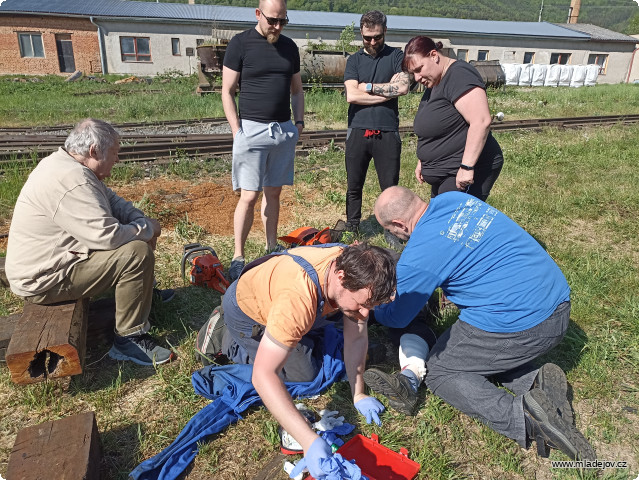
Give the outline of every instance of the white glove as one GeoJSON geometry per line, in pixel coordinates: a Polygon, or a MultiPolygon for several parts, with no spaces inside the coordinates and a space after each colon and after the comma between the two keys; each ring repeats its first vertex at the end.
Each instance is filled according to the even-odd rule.
{"type": "Polygon", "coordinates": [[[321,417],[319,421],[315,422],[312,426],[315,430],[322,431],[326,431],[333,430],[335,427],[343,425],[344,417],[342,416],[336,417],[340,413],[337,411],[321,410],[319,413],[321,417]]]}

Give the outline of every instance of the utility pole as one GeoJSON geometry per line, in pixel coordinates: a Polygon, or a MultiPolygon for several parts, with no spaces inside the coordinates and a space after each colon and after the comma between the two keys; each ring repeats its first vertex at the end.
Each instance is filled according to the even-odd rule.
{"type": "Polygon", "coordinates": [[[539,14],[538,22],[541,22],[544,2],[544,0],[541,0],[541,4],[539,14]]]}
{"type": "Polygon", "coordinates": [[[581,0],[571,0],[571,5],[569,10],[569,14],[567,23],[571,24],[575,24],[578,20],[581,2],[581,0]]]}

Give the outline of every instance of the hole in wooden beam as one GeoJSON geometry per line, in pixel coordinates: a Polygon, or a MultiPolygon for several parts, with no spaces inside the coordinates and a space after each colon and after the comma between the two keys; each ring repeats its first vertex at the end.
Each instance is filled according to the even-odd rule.
{"type": "Polygon", "coordinates": [[[45,349],[37,353],[32,361],[30,362],[28,371],[32,378],[36,378],[44,376],[45,378],[54,373],[59,363],[63,358],[62,356],[54,352],[45,349]]]}

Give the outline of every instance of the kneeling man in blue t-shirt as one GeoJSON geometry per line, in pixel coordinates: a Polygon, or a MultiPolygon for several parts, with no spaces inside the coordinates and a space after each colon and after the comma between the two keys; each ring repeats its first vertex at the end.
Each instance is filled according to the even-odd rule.
{"type": "Polygon", "coordinates": [[[596,459],[595,451],[573,424],[573,412],[567,397],[567,381],[564,373],[557,365],[547,364],[538,369],[532,361],[560,343],[568,328],[570,312],[570,289],[560,269],[537,241],[505,214],[472,196],[459,192],[450,192],[439,195],[427,203],[409,189],[397,186],[386,189],[375,203],[375,216],[384,228],[407,242],[397,265],[397,295],[393,302],[375,308],[374,315],[377,322],[390,327],[406,327],[419,312],[437,287],[460,309],[459,320],[443,333],[429,352],[425,341],[414,335],[400,346],[401,373],[393,375],[371,368],[363,375],[369,387],[387,396],[391,404],[402,411],[416,404],[417,388],[423,379],[430,390],[450,404],[527,448],[531,440],[536,440],[539,454],[547,455],[548,447],[557,448],[573,459],[596,459]],[[490,378],[509,390],[499,388],[490,378]]]}

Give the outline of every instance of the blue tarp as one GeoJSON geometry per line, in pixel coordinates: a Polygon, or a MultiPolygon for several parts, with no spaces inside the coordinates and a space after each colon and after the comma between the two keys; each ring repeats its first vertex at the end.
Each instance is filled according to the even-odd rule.
{"type": "MultiPolygon", "coordinates": [[[[198,443],[204,442],[208,436],[219,432],[242,418],[241,413],[252,405],[261,405],[261,400],[251,383],[252,365],[239,365],[217,366],[211,365],[193,373],[192,383],[196,392],[213,401],[192,418],[180,433],[174,442],[158,454],[137,466],[129,475],[135,480],[172,480],[177,478],[194,459],[198,451],[198,443]]],[[[312,382],[286,383],[286,387],[293,398],[314,396],[322,392],[346,373],[342,358],[343,338],[341,331],[330,325],[325,328],[323,347],[323,365],[318,375],[312,382]]]]}

